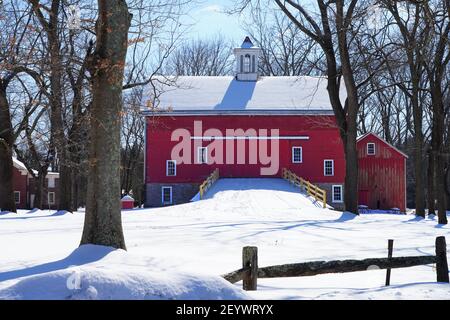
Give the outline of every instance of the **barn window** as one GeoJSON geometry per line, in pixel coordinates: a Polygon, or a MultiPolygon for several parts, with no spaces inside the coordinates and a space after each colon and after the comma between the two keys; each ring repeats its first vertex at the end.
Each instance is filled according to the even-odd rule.
{"type": "Polygon", "coordinates": [[[343,186],[341,185],[333,185],[332,188],[332,202],[335,203],[342,203],[343,201],[343,186]]]}
{"type": "Polygon", "coordinates": [[[14,191],[14,196],[15,204],[20,204],[20,199],[21,195],[20,191],[14,191]]]}
{"type": "Polygon", "coordinates": [[[245,73],[249,73],[250,71],[250,55],[248,54],[246,54],[244,58],[244,71],[245,73]]]}
{"type": "Polygon", "coordinates": [[[198,148],[197,159],[197,163],[200,164],[207,164],[207,147],[200,147],[198,148]]]}
{"type": "Polygon", "coordinates": [[[367,143],[367,155],[375,155],[375,143],[367,143]]]}
{"type": "Polygon", "coordinates": [[[302,147],[292,147],[292,163],[302,163],[302,147]]]}
{"type": "Polygon", "coordinates": [[[161,190],[162,190],[162,204],[172,204],[172,187],[167,186],[163,186],[161,190]]]}
{"type": "Polygon", "coordinates": [[[334,176],[334,160],[324,160],[324,176],[334,176]]]}
{"type": "Polygon", "coordinates": [[[174,160],[167,160],[166,163],[166,176],[176,176],[176,161],[174,160]]]}
{"type": "Polygon", "coordinates": [[[49,192],[48,195],[48,204],[51,205],[55,204],[55,192],[49,192]]]}

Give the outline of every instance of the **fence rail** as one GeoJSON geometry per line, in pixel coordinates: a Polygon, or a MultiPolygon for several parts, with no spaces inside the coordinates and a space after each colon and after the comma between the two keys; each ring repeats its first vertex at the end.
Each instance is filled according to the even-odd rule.
{"type": "Polygon", "coordinates": [[[316,201],[321,201],[323,204],[323,208],[326,208],[326,199],[327,201],[326,191],[322,189],[308,181],[296,175],[296,174],[289,170],[285,168],[283,168],[283,178],[287,180],[291,183],[301,188],[309,195],[315,198],[316,201]]]}
{"type": "Polygon", "coordinates": [[[436,238],[436,255],[428,256],[392,257],[390,253],[388,258],[373,258],[358,260],[312,261],[314,262],[299,263],[279,265],[258,268],[257,247],[244,247],[242,255],[243,257],[243,268],[221,276],[232,284],[243,280],[243,290],[257,290],[257,278],[264,278],[293,277],[311,276],[329,273],[344,273],[369,270],[373,265],[378,269],[386,269],[389,271],[387,274],[390,280],[390,269],[411,267],[421,265],[436,264],[436,268],[437,282],[449,282],[449,275],[446,252],[446,242],[445,237],[441,236],[436,238]]]}
{"type": "Polygon", "coordinates": [[[202,199],[204,195],[210,188],[219,178],[219,168],[215,169],[205,181],[200,185],[199,189],[200,199],[202,199]]]}

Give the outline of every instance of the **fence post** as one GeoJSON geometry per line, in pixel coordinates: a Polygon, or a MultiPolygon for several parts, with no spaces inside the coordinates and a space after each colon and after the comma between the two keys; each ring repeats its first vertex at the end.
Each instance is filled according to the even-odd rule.
{"type": "Polygon", "coordinates": [[[446,241],[444,236],[441,236],[436,238],[436,264],[437,282],[444,282],[449,283],[449,276],[448,272],[449,272],[448,268],[446,246],[446,241]]]}
{"type": "MultiPolygon", "coordinates": [[[[389,239],[388,242],[388,259],[391,259],[393,254],[393,245],[394,241],[393,239],[389,239]]],[[[386,280],[385,285],[387,286],[391,285],[390,284],[391,268],[387,268],[386,275],[386,280]]]]}
{"type": "Polygon", "coordinates": [[[258,266],[257,247],[248,246],[243,248],[242,256],[243,260],[243,267],[250,267],[250,272],[245,275],[243,279],[243,290],[249,291],[253,290],[257,290],[257,280],[258,266]]]}

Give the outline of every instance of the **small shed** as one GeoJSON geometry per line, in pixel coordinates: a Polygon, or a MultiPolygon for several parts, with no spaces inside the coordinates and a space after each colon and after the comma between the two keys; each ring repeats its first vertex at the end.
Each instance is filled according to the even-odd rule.
{"type": "Polygon", "coordinates": [[[406,212],[406,161],[408,156],[383,139],[373,133],[368,133],[358,138],[357,142],[358,162],[358,172],[359,176],[358,183],[358,189],[359,205],[367,206],[369,209],[388,210],[392,208],[399,208],[401,212],[406,212]]]}
{"type": "Polygon", "coordinates": [[[133,209],[134,207],[134,200],[131,196],[127,195],[125,195],[121,200],[122,205],[122,209],[133,209]]]}

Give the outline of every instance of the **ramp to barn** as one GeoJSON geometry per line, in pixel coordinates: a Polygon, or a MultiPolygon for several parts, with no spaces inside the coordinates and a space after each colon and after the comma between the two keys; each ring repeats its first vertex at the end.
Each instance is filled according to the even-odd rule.
{"type": "Polygon", "coordinates": [[[216,202],[230,203],[233,207],[240,208],[246,207],[251,208],[256,208],[263,207],[267,209],[273,208],[275,210],[284,209],[315,208],[322,207],[322,203],[316,203],[313,198],[309,197],[301,192],[299,188],[292,185],[282,179],[258,178],[227,178],[223,179],[219,179],[204,196],[204,200],[212,199],[216,202]]]}

